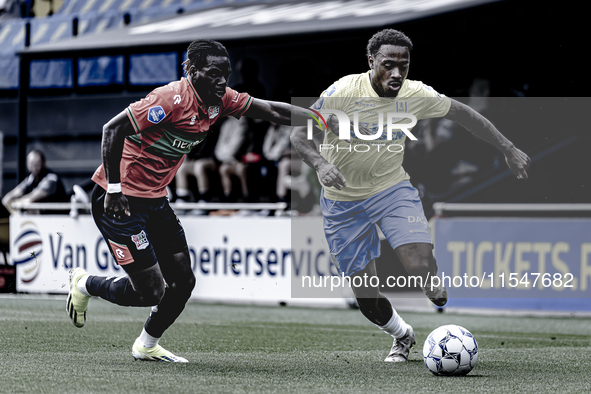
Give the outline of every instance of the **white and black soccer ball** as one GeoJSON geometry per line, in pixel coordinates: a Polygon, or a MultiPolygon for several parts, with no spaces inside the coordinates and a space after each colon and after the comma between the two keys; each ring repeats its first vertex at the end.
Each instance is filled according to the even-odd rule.
{"type": "Polygon", "coordinates": [[[432,331],[427,338],[423,347],[423,356],[425,364],[430,371],[436,375],[464,375],[470,372],[476,364],[478,357],[478,346],[474,337],[469,331],[462,327],[457,325],[444,325],[432,331]]]}

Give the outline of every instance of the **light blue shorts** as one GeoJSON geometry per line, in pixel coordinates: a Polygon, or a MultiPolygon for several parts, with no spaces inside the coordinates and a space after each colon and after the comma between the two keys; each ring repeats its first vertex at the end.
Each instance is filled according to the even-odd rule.
{"type": "Polygon", "coordinates": [[[428,225],[417,190],[413,187],[409,181],[403,181],[365,200],[357,201],[335,201],[327,199],[321,194],[320,203],[323,216],[324,230],[331,254],[332,260],[340,274],[348,276],[365,268],[370,261],[380,256],[380,242],[376,224],[380,228],[394,250],[401,245],[412,243],[432,243],[431,237],[428,225]]]}

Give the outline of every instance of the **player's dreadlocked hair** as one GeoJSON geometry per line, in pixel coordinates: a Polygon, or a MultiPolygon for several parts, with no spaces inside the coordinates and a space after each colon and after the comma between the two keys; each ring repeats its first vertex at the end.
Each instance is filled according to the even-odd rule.
{"type": "Polygon", "coordinates": [[[391,29],[385,29],[375,33],[372,37],[368,42],[367,49],[367,56],[371,56],[375,57],[377,53],[382,45],[389,45],[402,46],[406,47],[411,51],[413,47],[412,40],[403,33],[397,30],[391,29]]]}
{"type": "Polygon", "coordinates": [[[188,75],[188,72],[191,66],[195,66],[198,70],[207,65],[207,56],[222,56],[229,57],[227,50],[221,43],[213,40],[196,40],[189,45],[187,51],[187,59],[183,64],[184,68],[183,69],[185,74],[188,75]]]}

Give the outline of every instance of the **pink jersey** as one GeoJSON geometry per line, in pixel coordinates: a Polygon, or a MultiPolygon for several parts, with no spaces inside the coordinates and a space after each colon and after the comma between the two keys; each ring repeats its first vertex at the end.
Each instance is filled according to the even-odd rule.
{"type": "MultiPolygon", "coordinates": [[[[193,147],[201,142],[207,137],[211,125],[222,117],[233,116],[239,119],[248,109],[254,99],[246,93],[239,93],[227,87],[220,106],[206,106],[187,77],[156,89],[142,99],[130,105],[126,111],[136,133],[126,138],[124,145],[120,169],[122,189],[124,195],[146,198],[154,198],[166,196],[166,187],[173,179],[185,156],[193,147]]],[[[105,189],[108,185],[102,164],[94,173],[92,180],[105,189]]]]}

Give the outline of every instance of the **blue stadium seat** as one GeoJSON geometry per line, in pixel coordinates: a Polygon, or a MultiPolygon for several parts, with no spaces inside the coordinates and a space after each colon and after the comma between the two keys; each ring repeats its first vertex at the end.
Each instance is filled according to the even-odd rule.
{"type": "Polygon", "coordinates": [[[12,19],[4,22],[0,27],[0,70],[3,70],[0,74],[0,89],[14,89],[18,88],[19,78],[19,60],[16,51],[24,48],[25,32],[25,21],[22,19],[12,19]]]}
{"type": "Polygon", "coordinates": [[[0,70],[2,70],[2,73],[0,73],[0,89],[14,89],[18,88],[19,84],[19,60],[18,56],[14,53],[4,54],[0,52],[0,70]]]}
{"type": "Polygon", "coordinates": [[[14,53],[15,51],[23,48],[25,36],[24,37],[25,20],[21,19],[13,19],[3,22],[0,26],[0,53],[4,54],[9,53],[14,53]]]}
{"type": "Polygon", "coordinates": [[[30,64],[30,78],[29,80],[30,88],[36,89],[57,88],[73,88],[73,76],[72,59],[52,59],[50,60],[33,60],[30,64]]]}
{"type": "Polygon", "coordinates": [[[100,33],[107,30],[121,26],[122,24],[123,15],[114,9],[103,13],[96,12],[90,12],[79,16],[78,34],[81,35],[97,33],[100,33]]]}
{"type": "MultiPolygon", "coordinates": [[[[144,23],[177,14],[180,10],[191,11],[225,5],[233,5],[250,2],[250,0],[64,0],[61,7],[50,17],[29,19],[31,26],[30,46],[72,38],[72,20],[78,17],[78,35],[92,34],[119,27],[123,24],[124,15],[129,13],[132,24],[144,23]]],[[[24,48],[26,19],[15,19],[3,22],[0,26],[0,71],[0,89],[13,89],[18,88],[19,61],[16,52],[24,48]]],[[[88,86],[100,84],[122,83],[121,72],[121,61],[113,58],[90,58],[78,63],[82,67],[79,74],[82,79],[80,86],[88,86]]],[[[72,87],[72,63],[59,59],[54,61],[38,62],[31,69],[31,87],[72,87]],[[52,84],[49,78],[57,78],[52,84]]],[[[156,57],[156,63],[141,65],[142,58],[136,59],[133,80],[144,84],[152,80],[155,85],[177,74],[177,68],[173,65],[170,57],[156,57]],[[159,67],[167,72],[163,74],[153,73],[159,67]]],[[[267,3],[281,0],[266,0],[267,3]]]]}
{"type": "Polygon", "coordinates": [[[78,85],[82,87],[108,85],[122,85],[124,81],[123,70],[124,66],[123,64],[124,60],[123,56],[99,56],[101,57],[79,58],[78,63],[78,85]]]}
{"type": "Polygon", "coordinates": [[[129,80],[131,85],[159,85],[166,84],[179,78],[178,73],[178,64],[177,53],[162,53],[154,54],[130,55],[130,69],[129,80]]]}
{"type": "Polygon", "coordinates": [[[72,17],[65,15],[56,15],[45,18],[34,18],[30,20],[31,28],[31,40],[30,42],[31,46],[42,44],[50,42],[54,42],[69,38],[72,36],[72,17]]]}

